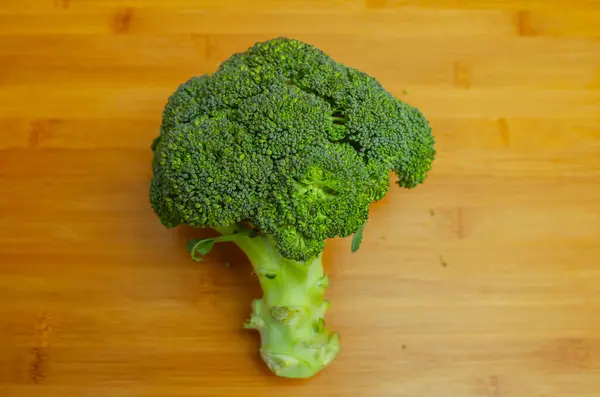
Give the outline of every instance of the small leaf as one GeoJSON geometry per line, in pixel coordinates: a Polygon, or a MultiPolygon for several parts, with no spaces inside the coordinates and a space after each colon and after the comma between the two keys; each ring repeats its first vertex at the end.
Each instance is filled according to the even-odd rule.
{"type": "Polygon", "coordinates": [[[202,240],[195,239],[191,239],[189,240],[188,240],[186,248],[189,253],[191,254],[193,251],[196,244],[202,240]]]}
{"type": "Polygon", "coordinates": [[[354,235],[352,240],[351,247],[352,252],[356,252],[359,248],[361,244],[363,236],[363,231],[365,227],[366,223],[365,223],[358,229],[354,235]]]}
{"type": "Polygon", "coordinates": [[[214,238],[208,238],[210,239],[196,240],[190,240],[187,245],[187,248],[191,255],[192,259],[199,262],[203,260],[202,256],[204,256],[208,254],[218,239],[214,238]]]}

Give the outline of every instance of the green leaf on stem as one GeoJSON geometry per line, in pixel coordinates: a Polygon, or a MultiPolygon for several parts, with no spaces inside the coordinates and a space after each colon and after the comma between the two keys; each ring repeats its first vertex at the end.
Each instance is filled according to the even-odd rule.
{"type": "Polygon", "coordinates": [[[214,245],[217,241],[217,238],[211,238],[207,239],[202,239],[200,240],[196,239],[192,239],[188,241],[187,248],[188,252],[190,252],[192,259],[198,262],[203,261],[203,257],[207,255],[211,250],[214,245]]]}
{"type": "Polygon", "coordinates": [[[353,236],[352,240],[351,247],[352,252],[356,252],[359,248],[362,242],[364,228],[365,228],[366,223],[365,223],[357,230],[353,236]]]}

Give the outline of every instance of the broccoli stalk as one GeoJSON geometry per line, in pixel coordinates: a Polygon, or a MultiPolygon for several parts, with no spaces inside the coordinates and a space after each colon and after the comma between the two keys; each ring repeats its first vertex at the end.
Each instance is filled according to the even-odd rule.
{"type": "Polygon", "coordinates": [[[294,261],[282,256],[277,250],[271,238],[249,229],[234,227],[216,229],[223,234],[216,238],[192,241],[189,248],[194,259],[200,260],[202,255],[206,255],[215,242],[233,242],[246,254],[262,287],[263,297],[252,302],[252,313],[244,324],[244,328],[258,331],[261,338],[260,355],[270,370],[278,376],[290,378],[305,378],[313,376],[319,372],[335,358],[340,349],[339,334],[330,332],[326,327],[324,317],[330,303],[324,298],[329,281],[323,270],[322,253],[305,262],[294,261]]]}

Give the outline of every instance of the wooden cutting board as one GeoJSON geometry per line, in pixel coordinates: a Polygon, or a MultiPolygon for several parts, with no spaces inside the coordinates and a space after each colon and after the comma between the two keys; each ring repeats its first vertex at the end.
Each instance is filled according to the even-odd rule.
{"type": "Polygon", "coordinates": [[[0,397],[340,396],[368,397],[600,397],[600,46],[600,5],[597,1],[385,0],[350,1],[284,0],[255,1],[231,0],[3,0],[0,9],[0,397]],[[257,356],[258,335],[241,329],[253,299],[261,294],[248,263],[234,246],[220,245],[203,264],[192,261],[185,251],[185,239],[204,232],[163,228],[148,205],[151,147],[166,99],[189,76],[213,72],[222,60],[260,40],[284,35],[308,41],[341,61],[374,75],[394,94],[421,109],[431,121],[439,153],[427,183],[413,190],[393,189],[386,199],[374,206],[361,251],[351,254],[349,240],[332,240],[325,253],[326,270],[330,277],[328,324],[342,335],[342,353],[326,371],[308,381],[290,381],[271,376],[257,356]]]}

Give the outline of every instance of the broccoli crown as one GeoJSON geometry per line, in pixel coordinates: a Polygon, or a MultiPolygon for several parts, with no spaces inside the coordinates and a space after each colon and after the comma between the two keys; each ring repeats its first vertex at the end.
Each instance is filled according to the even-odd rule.
{"type": "Polygon", "coordinates": [[[420,111],[395,98],[376,80],[363,72],[343,65],[313,46],[293,39],[278,38],[256,44],[245,52],[236,54],[221,64],[214,74],[194,77],[178,87],[164,108],[160,135],[154,142],[153,175],[150,186],[150,202],[165,226],[170,227],[185,224],[195,227],[222,228],[241,223],[248,224],[273,238],[278,251],[290,260],[305,261],[323,251],[326,238],[350,236],[367,221],[369,204],[384,197],[388,190],[390,170],[395,172],[401,187],[412,188],[423,182],[435,156],[434,139],[428,122],[420,111]]]}

